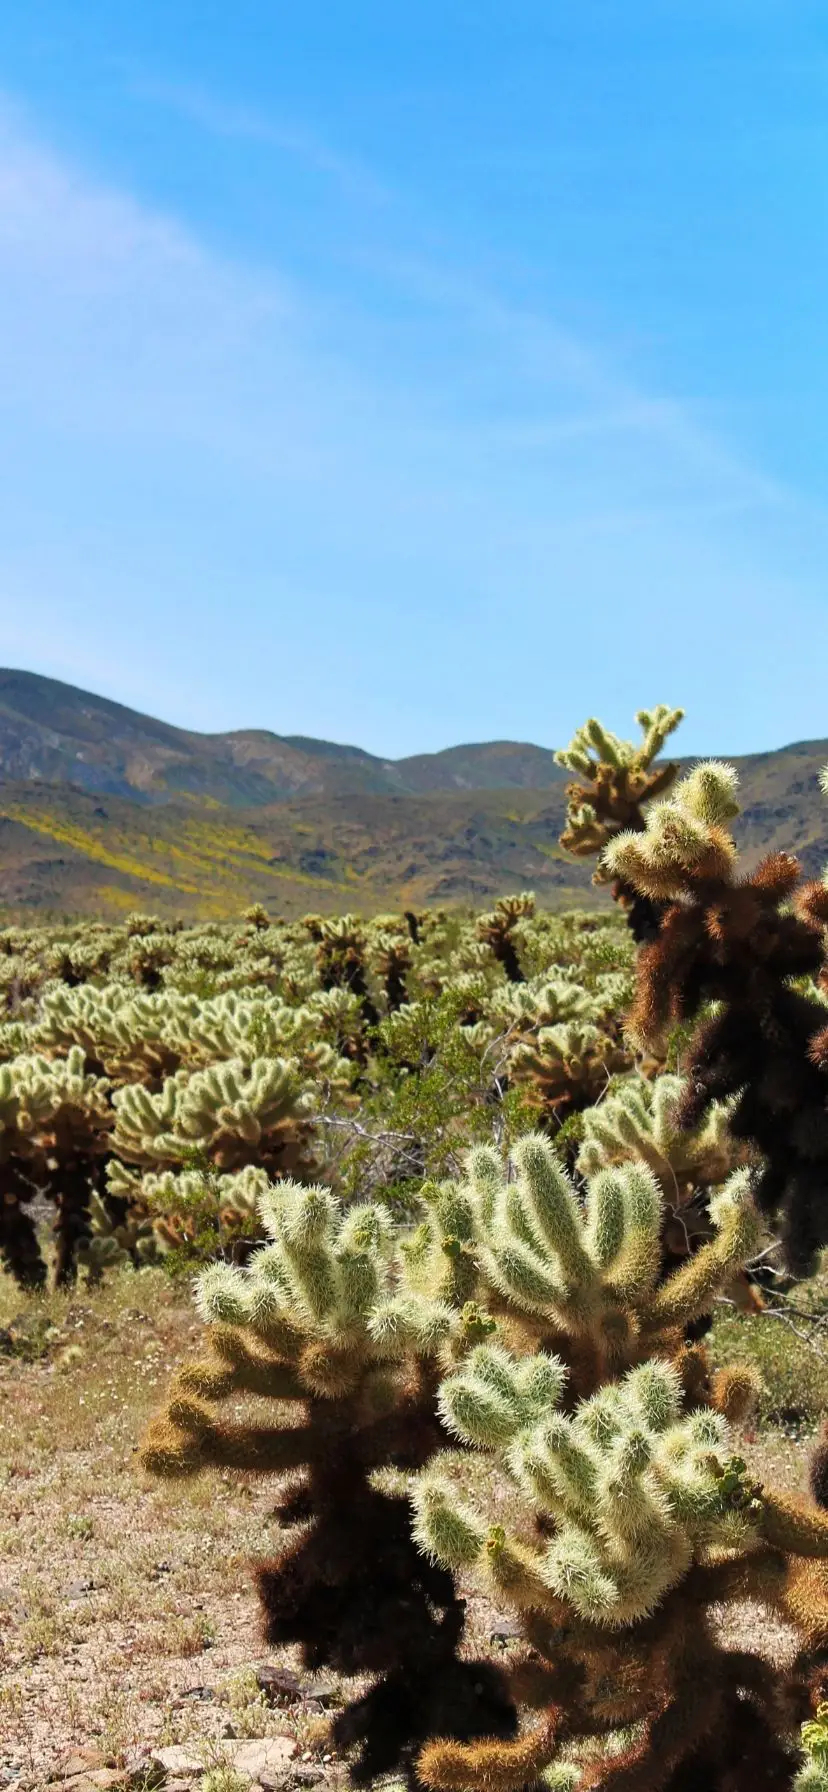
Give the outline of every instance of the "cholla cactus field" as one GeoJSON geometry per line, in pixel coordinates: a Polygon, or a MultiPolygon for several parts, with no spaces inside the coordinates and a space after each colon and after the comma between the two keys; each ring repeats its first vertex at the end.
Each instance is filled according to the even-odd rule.
{"type": "Polygon", "coordinates": [[[208,924],[187,928],[136,915],[119,927],[7,928],[0,936],[4,1015],[0,1023],[0,1256],[23,1286],[42,1286],[51,1272],[63,1283],[123,1261],[185,1260],[241,1249],[263,1234],[249,1176],[309,1183],[323,1175],[345,1197],[375,1186],[387,1203],[415,1201],[424,1176],[456,1168],[474,1140],[507,1139],[539,1122],[552,1132],[606,1091],[610,1077],[631,1070],[635,1058],[622,1037],[621,1016],[633,988],[633,948],[612,918],[595,928],[592,916],[536,916],[533,898],[524,892],[485,917],[445,912],[283,923],[255,910],[236,925],[208,924]],[[55,1247],[44,1255],[34,1218],[47,1211],[53,1216],[55,1247]]]}
{"type": "MultiPolygon", "coordinates": [[[[618,904],[610,913],[543,914],[529,891],[502,897],[486,915],[447,910],[283,922],[257,907],[234,924],[184,927],[133,915],[121,927],[9,928],[0,935],[0,1244],[6,1275],[34,1315],[56,1301],[103,1301],[107,1287],[162,1288],[177,1311],[194,1288],[193,1337],[144,1433],[128,1469],[157,1513],[210,1504],[231,1583],[248,1584],[222,1504],[245,1487],[263,1517],[251,1567],[265,1643],[293,1672],[334,1677],[320,1774],[426,1792],[755,1792],[828,1792],[828,1430],[790,1455],[795,1487],[765,1448],[754,1413],[767,1409],[768,1339],[792,1336],[819,1361],[826,1311],[820,1252],[828,1242],[828,892],[781,854],[743,871],[729,827],[739,805],[736,772],[714,761],[684,775],[658,758],[681,713],[662,706],[641,714],[638,746],[589,721],[560,758],[574,775],[564,847],[595,859],[618,904]]],[[[817,1374],[808,1423],[828,1415],[817,1374]]]]}

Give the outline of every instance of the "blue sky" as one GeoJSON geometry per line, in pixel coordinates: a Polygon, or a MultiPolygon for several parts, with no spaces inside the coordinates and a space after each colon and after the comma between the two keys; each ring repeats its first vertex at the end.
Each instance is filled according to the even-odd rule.
{"type": "Polygon", "coordinates": [[[828,17],[810,0],[441,0],[301,0],[4,1],[0,20],[0,661],[40,670],[196,729],[258,726],[351,741],[390,756],[494,737],[561,744],[590,710],[622,730],[640,704],[682,702],[686,751],[732,753],[828,734],[828,368],[824,337],[828,272],[828,17]]]}

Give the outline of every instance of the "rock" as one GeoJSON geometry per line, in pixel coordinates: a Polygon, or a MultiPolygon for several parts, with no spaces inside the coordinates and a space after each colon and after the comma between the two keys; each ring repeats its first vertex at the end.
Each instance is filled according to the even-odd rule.
{"type": "Polygon", "coordinates": [[[61,1778],[65,1780],[81,1774],[111,1766],[111,1757],[107,1757],[99,1748],[91,1747],[85,1747],[73,1751],[62,1763],[59,1770],[61,1778]]]}
{"type": "Polygon", "coordinates": [[[276,1667],[266,1663],[257,1666],[255,1670],[258,1687],[270,1698],[280,1698],[297,1699],[301,1697],[301,1682],[298,1675],[291,1670],[276,1667]]]}
{"type": "Polygon", "coordinates": [[[236,1771],[247,1774],[255,1781],[260,1781],[263,1773],[273,1775],[278,1779],[280,1775],[287,1777],[290,1764],[297,1750],[295,1739],[285,1736],[242,1742],[231,1753],[232,1765],[236,1771]]]}
{"type": "Polygon", "coordinates": [[[167,1786],[166,1768],[143,1749],[130,1751],[125,1757],[124,1774],[124,1782],[130,1792],[157,1792],[158,1787],[167,1786]]]}
{"type": "Polygon", "coordinates": [[[203,1762],[195,1756],[192,1750],[178,1744],[174,1744],[155,1749],[151,1752],[151,1765],[159,1764],[168,1776],[189,1775],[203,1772],[203,1762]]]}

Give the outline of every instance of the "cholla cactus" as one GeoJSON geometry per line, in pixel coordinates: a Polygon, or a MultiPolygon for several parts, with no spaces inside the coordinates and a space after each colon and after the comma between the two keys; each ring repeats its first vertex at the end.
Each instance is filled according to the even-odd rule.
{"type": "Polygon", "coordinates": [[[186,998],[138,993],[124,985],[82,985],[74,989],[58,984],[45,990],[34,1030],[38,1045],[49,1054],[62,1053],[75,1045],[82,1048],[91,1070],[122,1080],[140,1080],[152,1084],[178,1067],[182,1055],[171,1037],[178,1007],[187,1010],[186,998]]]}
{"type": "Polygon", "coordinates": [[[195,1150],[202,1152],[219,1170],[234,1170],[253,1163],[273,1174],[287,1174],[309,1167],[312,1098],[293,1061],[258,1057],[247,1063],[236,1059],[190,1074],[180,1070],[154,1095],[141,1085],[128,1085],[113,1094],[116,1122],[112,1144],[126,1162],[155,1167],[185,1163],[195,1150]]]}
{"type": "Polygon", "coordinates": [[[701,762],[678,786],[672,798],[651,808],[644,829],[618,833],[603,854],[606,867],[628,881],[643,894],[662,901],[675,901],[687,888],[731,881],[737,853],[727,825],[739,811],[736,796],[738,777],[734,769],[721,762],[701,762]]]}
{"type": "Polygon", "coordinates": [[[756,1250],[759,1235],[745,1171],[730,1177],[712,1204],[714,1235],[694,1257],[662,1282],[661,1233],[664,1199],[652,1171],[638,1160],[603,1172],[588,1182],[584,1205],[549,1142],[539,1134],[522,1140],[513,1152],[513,1175],[505,1178],[496,1154],[483,1147],[472,1153],[461,1197],[474,1214],[475,1258],[482,1279],[473,1292],[497,1313],[508,1330],[511,1315],[520,1314],[520,1333],[544,1347],[562,1332],[579,1343],[583,1374],[595,1378],[635,1363],[654,1348],[673,1348],[686,1326],[707,1309],[713,1292],[756,1250]]]}
{"type": "Polygon", "coordinates": [[[587,1178],[598,1174],[602,1169],[636,1160],[647,1163],[659,1182],[666,1214],[662,1245],[667,1259],[685,1256],[710,1231],[707,1210],[708,1194],[748,1161],[747,1147],[730,1132],[728,1103],[716,1103],[693,1130],[681,1129],[675,1117],[688,1090],[684,1078],[664,1073],[652,1080],[632,1074],[596,1105],[585,1110],[577,1170],[587,1178]]]}
{"type": "Polygon", "coordinates": [[[803,1763],[793,1782],[792,1792],[828,1792],[828,1703],[820,1703],[817,1708],[815,1718],[802,1726],[801,1735],[803,1763]]]}
{"type": "Polygon", "coordinates": [[[337,987],[326,991],[314,990],[294,1012],[296,1019],[296,1039],[293,1050],[300,1055],[309,1072],[315,1072],[333,1085],[343,1086],[350,1080],[354,1067],[365,1063],[367,1056],[363,1011],[358,995],[337,987]],[[323,1063],[321,1053],[328,1053],[323,1063]]]}
{"type": "Polygon", "coordinates": [[[621,1083],[597,1106],[585,1113],[583,1141],[577,1167],[584,1176],[596,1175],[601,1169],[640,1158],[648,1164],[658,1178],[665,1196],[672,1187],[680,1204],[699,1186],[719,1185],[740,1162],[739,1148],[730,1136],[727,1104],[717,1103],[695,1131],[681,1129],[675,1115],[688,1086],[682,1077],[665,1073],[650,1081],[636,1074],[621,1083]]]}
{"type": "Polygon", "coordinates": [[[401,937],[390,932],[380,933],[376,943],[376,968],[384,988],[386,1012],[391,1015],[408,1002],[407,978],[411,967],[411,943],[409,937],[401,937]]]}
{"type": "MultiPolygon", "coordinates": [[[[644,806],[668,791],[677,776],[678,766],[668,762],[653,769],[654,761],[683,718],[684,711],[659,704],[654,710],[638,712],[636,719],[643,731],[643,740],[638,744],[620,739],[593,717],[578,730],[567,748],[555,753],[557,763],[576,774],[577,781],[567,787],[568,806],[566,827],[561,836],[561,845],[578,857],[598,855],[622,830],[640,830],[644,825],[644,806]]],[[[654,924],[655,913],[649,900],[637,895],[623,876],[616,875],[611,893],[626,911],[635,939],[647,938],[654,924]]],[[[606,882],[606,866],[600,862],[593,881],[606,882]]]]}
{"type": "Polygon", "coordinates": [[[380,1019],[368,989],[365,961],[365,936],[356,917],[347,915],[337,919],[328,920],[309,916],[304,923],[317,941],[317,969],[322,990],[338,988],[348,990],[359,999],[365,1023],[374,1027],[380,1019]]]}
{"type": "MultiPolygon", "coordinates": [[[[496,991],[486,1005],[489,1014],[508,1028],[523,1032],[562,1023],[595,1020],[595,1000],[593,994],[573,977],[553,973],[533,980],[509,985],[496,991]]],[[[485,1001],[485,992],[481,991],[481,996],[485,1001]]]]}
{"type": "Polygon", "coordinates": [[[459,1661],[456,1651],[464,1614],[449,1573],[427,1562],[413,1543],[405,1494],[381,1489],[371,1478],[377,1468],[415,1469],[426,1461],[440,1440],[435,1394],[439,1356],[455,1341],[482,1336],[480,1316],[423,1293],[408,1278],[398,1235],[384,1208],[359,1205],[346,1214],[326,1190],[282,1185],[261,1198],[262,1219],[272,1241],[242,1270],[215,1264],[198,1279],[198,1307],[211,1325],[212,1357],[180,1371],[165,1414],[150,1430],[143,1455],[148,1468],[163,1475],[192,1474],[205,1465],[302,1474],[280,1506],[284,1523],[306,1525],[275,1559],[258,1564],[257,1579],[269,1643],[298,1643],[306,1664],[377,1677],[377,1684],[345,1709],[334,1725],[337,1740],[359,1757],[358,1778],[367,1781],[401,1767],[411,1775],[417,1751],[431,1734],[511,1736],[517,1720],[501,1673],[486,1662],[459,1661]],[[222,1422],[210,1407],[234,1396],[259,1396],[277,1407],[276,1423],[222,1422]],[[280,1423],[279,1404],[287,1401],[292,1416],[280,1423]]]}
{"type": "Polygon", "coordinates": [[[694,1128],[716,1100],[731,1099],[730,1130],[764,1156],[765,1166],[757,1184],[757,1199],[766,1214],[783,1213],[786,1254],[792,1268],[805,1269],[828,1238],[828,1208],[824,1194],[828,1157],[828,1037],[824,1005],[814,993],[792,987],[792,980],[820,971],[824,953],[823,932],[828,916],[828,889],[820,882],[799,886],[799,865],[788,854],[771,854],[751,876],[740,877],[736,850],[728,825],[736,810],[736,772],[712,761],[699,766],[678,786],[671,801],[651,808],[645,831],[619,836],[604,854],[608,868],[662,904],[656,938],[641,951],[631,1031],[640,1044],[660,1044],[669,1025],[695,1017],[712,1001],[716,1010],[700,1024],[685,1060],[689,1088],[676,1116],[680,1125],[694,1128]]]}
{"type": "Polygon", "coordinates": [[[316,992],[303,1007],[291,1007],[270,993],[243,994],[233,989],[208,1000],[168,998],[165,1036],[180,1065],[212,1066],[225,1060],[238,1060],[248,1065],[258,1059],[298,1058],[304,1072],[329,1089],[347,1089],[353,1075],[346,1053],[337,1049],[340,1039],[344,1042],[362,1026],[357,999],[338,989],[329,993],[316,992]]]}
{"type": "Polygon", "coordinates": [[[226,1253],[237,1256],[263,1237],[259,1206],[270,1185],[267,1171],[251,1166],[237,1172],[220,1174],[210,1168],[156,1173],[130,1170],[116,1159],[108,1168],[107,1179],[109,1202],[122,1205],[122,1224],[135,1223],[136,1216],[142,1216],[141,1239],[148,1228],[152,1236],[154,1253],[166,1258],[173,1251],[182,1259],[226,1253]]]}
{"type": "Polygon", "coordinates": [[[524,892],[519,895],[498,900],[493,911],[478,919],[477,930],[479,939],[490,948],[496,960],[502,965],[507,978],[512,983],[518,984],[524,982],[524,974],[521,968],[517,948],[520,938],[520,923],[535,914],[535,898],[533,892],[524,892]]]}
{"type": "Polygon", "coordinates": [[[642,805],[665,793],[678,775],[675,765],[663,765],[653,772],[652,765],[683,718],[684,711],[659,704],[653,711],[639,711],[635,717],[643,732],[643,741],[636,743],[622,740],[592,717],[576,733],[568,747],[555,753],[556,762],[585,782],[568,787],[570,808],[562,844],[579,857],[597,854],[621,829],[640,826],[642,805]]]}
{"type": "Polygon", "coordinates": [[[158,1260],[158,1246],[151,1220],[134,1200],[125,1205],[111,1196],[108,1189],[103,1195],[93,1188],[89,1203],[89,1233],[79,1240],[75,1253],[76,1267],[84,1273],[89,1286],[98,1284],[106,1270],[148,1265],[158,1260]]]}
{"type": "Polygon", "coordinates": [[[553,1354],[518,1360],[500,1347],[483,1344],[472,1351],[460,1371],[443,1381],[438,1402],[446,1429],[464,1444],[491,1451],[530,1507],[550,1524],[552,1540],[533,1550],[457,1501],[457,1491],[437,1462],[418,1477],[414,1496],[417,1536],[423,1547],[450,1568],[482,1568],[496,1597],[505,1594],[522,1608],[566,1621],[572,1614],[588,1623],[618,1630],[648,1616],[683,1576],[699,1553],[721,1549],[749,1551],[759,1543],[760,1500],[735,1498],[721,1460],[729,1445],[727,1423],[720,1414],[705,1409],[683,1415],[681,1380],[675,1367],[653,1358],[577,1405],[571,1416],[559,1411],[567,1380],[565,1367],[553,1354]]]}
{"type": "Polygon", "coordinates": [[[510,1074],[515,1081],[529,1084],[546,1123],[561,1124],[570,1114],[588,1108],[603,1095],[612,1076],[629,1068],[631,1059],[628,1051],[595,1025],[580,1021],[570,1021],[557,1025],[540,1027],[531,1039],[517,1042],[510,1055],[510,1074]]]}
{"type": "Polygon", "coordinates": [[[476,1787],[521,1788],[528,1778],[614,1792],[649,1792],[652,1787],[799,1787],[792,1748],[776,1673],[764,1659],[725,1647],[718,1634],[716,1607],[752,1595],[799,1627],[811,1649],[824,1634],[828,1608],[828,1526],[814,1508],[776,1497],[749,1479],[743,1460],[730,1454],[729,1423],[716,1406],[689,1408],[680,1365],[654,1358],[563,1411],[569,1385],[564,1364],[551,1354],[525,1360],[483,1344],[441,1385],[440,1407],[448,1431],[484,1458],[470,1475],[457,1456],[438,1457],[417,1474],[413,1491],[416,1534],[426,1552],[458,1576],[477,1576],[497,1603],[514,1606],[533,1652],[514,1664],[512,1687],[536,1715],[535,1725],[518,1740],[460,1743],[436,1738],[419,1755],[419,1777],[437,1792],[476,1787]],[[509,1529],[492,1514],[494,1488],[487,1457],[511,1486],[509,1529]]]}
{"type": "Polygon", "coordinates": [[[43,1285],[45,1272],[30,1215],[24,1209],[33,1192],[40,1190],[55,1202],[56,1280],[62,1285],[74,1275],[76,1246],[89,1230],[89,1198],[101,1172],[113,1121],[108,1082],[86,1072],[83,1049],[74,1046],[64,1060],[52,1061],[36,1054],[20,1056],[0,1067],[0,1174],[3,1180],[3,1199],[0,1208],[0,1247],[10,1270],[24,1283],[43,1285]]]}

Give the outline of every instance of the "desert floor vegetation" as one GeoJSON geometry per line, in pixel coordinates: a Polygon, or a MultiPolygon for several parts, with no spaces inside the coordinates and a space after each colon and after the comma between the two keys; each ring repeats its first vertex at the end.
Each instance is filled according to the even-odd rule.
{"type": "MultiPolygon", "coordinates": [[[[0,1278],[0,1386],[2,1481],[0,1584],[2,1687],[0,1694],[0,1752],[6,1783],[33,1792],[58,1780],[65,1765],[92,1773],[126,1764],[134,1784],[153,1781],[152,1756],[174,1745],[194,1767],[167,1777],[196,1783],[250,1739],[290,1736],[306,1783],[348,1784],[345,1768],[332,1757],[329,1720],[344,1701],[345,1683],[336,1676],[298,1673],[294,1650],[263,1644],[249,1561],[271,1551],[278,1531],[272,1487],[258,1478],[224,1474],[168,1488],[137,1467],[139,1444],[175,1367],[191,1353],[202,1328],[194,1315],[186,1280],[172,1280],[159,1269],[120,1269],[96,1288],[24,1298],[10,1276],[0,1278]],[[273,1690],[264,1666],[287,1669],[286,1691],[273,1690]]],[[[808,1447],[828,1410],[828,1358],[795,1319],[739,1316],[717,1322],[713,1354],[722,1361],[753,1359],[763,1376],[762,1414],[740,1431],[738,1446],[757,1478],[794,1491],[806,1488],[808,1447]]],[[[471,1648],[507,1660],[516,1643],[514,1619],[491,1599],[471,1592],[468,1629],[471,1648]]],[[[740,1635],[763,1652],[787,1645],[785,1629],[746,1604],[738,1619],[740,1635]]],[[[807,1289],[815,1308],[828,1294],[819,1278],[807,1289]]]]}

